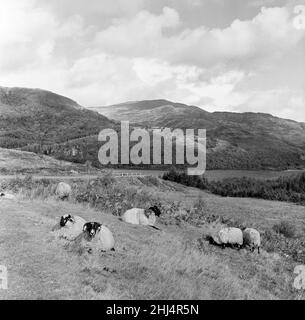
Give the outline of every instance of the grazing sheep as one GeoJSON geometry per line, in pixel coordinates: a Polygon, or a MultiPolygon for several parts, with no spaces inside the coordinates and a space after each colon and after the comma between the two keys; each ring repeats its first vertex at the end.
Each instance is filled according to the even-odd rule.
{"type": "Polygon", "coordinates": [[[240,249],[243,244],[243,234],[241,230],[242,229],[231,227],[225,227],[227,228],[222,228],[217,234],[212,236],[213,241],[224,248],[227,245],[236,246],[240,249]]]}
{"type": "Polygon", "coordinates": [[[148,209],[144,209],[134,208],[126,211],[121,217],[122,220],[127,223],[133,224],[150,226],[156,228],[155,225],[156,221],[156,217],[159,217],[161,214],[161,212],[157,206],[153,206],[148,209]]]}
{"type": "Polygon", "coordinates": [[[57,186],[55,193],[59,198],[63,200],[69,197],[72,191],[71,186],[69,184],[62,182],[60,182],[57,186]]]}
{"type": "MultiPolygon", "coordinates": [[[[106,251],[115,251],[114,247],[115,243],[115,241],[112,232],[105,226],[97,222],[87,222],[83,227],[83,232],[85,240],[91,242],[96,245],[98,249],[105,252],[106,251]]],[[[91,249],[88,251],[90,252],[93,250],[91,249]]]]}
{"type": "Polygon", "coordinates": [[[62,216],[59,223],[53,229],[53,231],[58,230],[60,231],[60,237],[64,238],[68,240],[73,240],[77,238],[83,231],[83,227],[86,223],[86,221],[81,217],[77,216],[73,216],[69,214],[65,214],[67,215],[62,216]]]}
{"type": "Polygon", "coordinates": [[[260,249],[261,243],[260,234],[256,229],[250,228],[246,228],[243,232],[243,238],[244,244],[250,246],[250,249],[252,253],[257,247],[258,253],[260,253],[260,249]]]}

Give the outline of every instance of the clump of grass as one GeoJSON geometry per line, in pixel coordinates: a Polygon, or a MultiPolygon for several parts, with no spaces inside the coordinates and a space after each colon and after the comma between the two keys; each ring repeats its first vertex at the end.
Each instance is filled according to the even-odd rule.
{"type": "Polygon", "coordinates": [[[213,218],[209,211],[206,200],[200,197],[195,203],[191,204],[186,204],[179,201],[167,202],[162,201],[157,205],[160,207],[162,214],[160,218],[160,222],[166,225],[174,224],[175,225],[182,225],[183,223],[187,223],[196,226],[200,226],[205,223],[208,219],[213,218]]]}
{"type": "Polygon", "coordinates": [[[295,261],[301,263],[305,263],[305,237],[301,236],[292,238],[288,238],[272,229],[268,229],[262,236],[262,247],[268,252],[275,252],[291,257],[295,261]]]}
{"type": "Polygon", "coordinates": [[[112,172],[107,172],[107,173],[103,175],[96,179],[105,187],[107,187],[113,184],[114,184],[115,180],[114,175],[113,177],[112,172]]]}
{"type": "Polygon", "coordinates": [[[56,186],[57,185],[56,181],[48,179],[40,179],[35,180],[32,175],[28,175],[24,177],[18,177],[4,181],[0,184],[0,189],[12,192],[16,194],[20,194],[24,197],[30,199],[40,198],[45,199],[53,196],[55,192],[56,186]]]}
{"type": "Polygon", "coordinates": [[[91,180],[85,184],[78,184],[74,189],[74,198],[76,202],[87,203],[92,207],[101,210],[109,211],[114,215],[119,216],[123,212],[133,207],[145,208],[156,204],[157,200],[154,195],[148,192],[147,190],[130,186],[125,186],[124,184],[120,184],[112,177],[109,175],[106,177],[91,180]]]}
{"type": "Polygon", "coordinates": [[[291,238],[295,237],[296,233],[296,229],[294,225],[288,221],[282,221],[272,227],[274,228],[273,229],[276,233],[281,234],[287,238],[291,238]]]}
{"type": "Polygon", "coordinates": [[[146,176],[144,177],[138,177],[139,180],[143,183],[148,186],[152,186],[159,187],[160,185],[160,181],[157,177],[153,176],[146,176]]]}

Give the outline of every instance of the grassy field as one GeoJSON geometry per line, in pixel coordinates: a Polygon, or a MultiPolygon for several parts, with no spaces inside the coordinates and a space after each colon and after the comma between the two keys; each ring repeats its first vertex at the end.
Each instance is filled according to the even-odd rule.
{"type": "MultiPolygon", "coordinates": [[[[222,198],[193,188],[189,188],[173,183],[152,178],[125,178],[118,180],[107,176],[103,182],[110,195],[117,191],[131,193],[124,198],[139,203],[157,201],[163,205],[174,204],[174,210],[166,211],[158,223],[161,231],[146,227],[128,225],[122,222],[114,214],[112,206],[103,201],[76,202],[77,197],[88,193],[88,185],[94,193],[95,181],[76,182],[72,184],[74,192],[71,201],[59,202],[53,197],[54,181],[50,182],[44,181],[44,186],[39,188],[36,183],[27,183],[28,189],[21,187],[18,192],[16,185],[20,186],[22,182],[6,185],[17,189],[17,201],[2,200],[0,208],[0,264],[7,266],[9,274],[9,287],[7,291],[0,291],[0,299],[163,299],[305,299],[304,294],[291,287],[295,276],[293,272],[295,266],[299,264],[290,256],[281,252],[266,250],[268,244],[264,242],[262,254],[253,254],[246,250],[221,249],[210,244],[205,239],[213,225],[205,220],[206,216],[218,215],[226,221],[234,221],[258,228],[263,235],[277,223],[284,220],[294,224],[297,234],[302,234],[305,228],[304,215],[304,207],[281,202],[252,199],[222,198]],[[116,249],[115,253],[87,254],[79,245],[56,239],[50,230],[58,221],[59,216],[68,213],[82,216],[87,220],[100,221],[113,231],[116,241],[116,249]],[[176,208],[186,207],[194,208],[199,199],[205,206],[201,216],[186,219],[184,211],[176,208]],[[133,197],[130,190],[138,190],[133,197]]],[[[195,209],[192,214],[199,214],[195,209]]]]}

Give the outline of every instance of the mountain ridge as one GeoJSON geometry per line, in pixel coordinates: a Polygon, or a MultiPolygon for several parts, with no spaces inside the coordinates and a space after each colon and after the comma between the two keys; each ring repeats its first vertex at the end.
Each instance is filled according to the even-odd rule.
{"type": "MultiPolygon", "coordinates": [[[[140,108],[141,107],[146,103],[154,103],[163,102],[167,104],[167,105],[178,106],[182,106],[192,108],[196,108],[196,109],[208,114],[213,115],[221,114],[244,115],[260,115],[268,117],[270,117],[293,122],[303,124],[305,125],[305,121],[297,121],[293,119],[286,118],[282,118],[278,116],[269,113],[259,112],[247,111],[243,112],[231,111],[221,111],[215,110],[217,111],[210,112],[198,106],[197,106],[190,104],[186,104],[178,102],[173,102],[169,100],[165,99],[154,99],[150,100],[142,100],[128,101],[120,103],[107,105],[103,106],[88,106],[87,108],[91,110],[94,110],[98,112],[107,111],[108,108],[128,106],[137,104],[140,108]]],[[[155,108],[159,107],[161,105],[156,105],[155,108]]]]}
{"type": "Polygon", "coordinates": [[[14,88],[0,87],[0,147],[9,148],[23,147],[29,144],[38,143],[42,144],[63,142],[71,139],[99,133],[101,129],[114,126],[114,122],[96,112],[83,107],[73,100],[46,90],[14,87],[14,88]]]}
{"type": "Polygon", "coordinates": [[[133,125],[148,127],[159,127],[205,129],[207,130],[207,143],[210,166],[218,168],[274,168],[305,167],[305,123],[293,120],[280,118],[267,113],[246,112],[242,113],[221,111],[209,112],[198,107],[179,103],[173,103],[167,100],[158,99],[124,103],[116,105],[93,108],[95,110],[116,121],[127,120],[133,125]]]}
{"type": "Polygon", "coordinates": [[[100,108],[84,108],[73,100],[46,90],[36,89],[0,87],[0,147],[7,148],[17,148],[53,156],[58,159],[84,163],[88,160],[98,166],[97,153],[100,145],[97,138],[98,133],[105,128],[113,128],[119,131],[119,120],[130,120],[131,126],[139,126],[148,128],[161,127],[180,128],[207,129],[207,169],[292,169],[305,167],[305,123],[300,123],[293,120],[280,119],[269,114],[249,112],[245,113],[221,112],[210,113],[195,106],[190,106],[180,103],[173,103],[164,99],[131,102],[100,108]]]}

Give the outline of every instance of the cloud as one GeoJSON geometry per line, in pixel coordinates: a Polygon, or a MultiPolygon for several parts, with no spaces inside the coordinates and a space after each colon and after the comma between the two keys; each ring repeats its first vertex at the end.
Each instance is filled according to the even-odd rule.
{"type": "Polygon", "coordinates": [[[163,34],[163,30],[167,28],[175,28],[179,23],[179,14],[173,9],[165,7],[160,15],[154,15],[146,11],[141,11],[132,19],[115,19],[110,27],[97,33],[95,43],[95,47],[106,52],[134,57],[135,56],[150,56],[157,53],[157,51],[162,50],[162,45],[166,39],[163,34]]]}
{"type": "MultiPolygon", "coordinates": [[[[148,5],[148,0],[128,2],[124,0],[106,2],[101,5],[100,1],[92,0],[90,6],[84,1],[76,0],[72,8],[70,0],[65,1],[1,0],[0,23],[0,84],[7,86],[41,87],[69,96],[86,106],[111,104],[131,100],[163,98],[200,106],[208,110],[264,111],[283,116],[305,121],[304,98],[305,78],[304,73],[305,31],[295,29],[292,22],[294,15],[290,6],[259,9],[255,16],[246,20],[234,19],[229,26],[209,28],[202,20],[193,27],[186,27],[185,17],[172,0],[172,7],[164,7],[160,10],[152,10],[152,2],[148,5]]],[[[207,3],[195,1],[190,2],[190,10],[198,10],[207,3]]],[[[245,2],[245,11],[249,3],[245,2]]]]}
{"type": "Polygon", "coordinates": [[[112,54],[119,54],[129,56],[148,56],[152,58],[160,58],[173,63],[185,63],[203,66],[208,66],[223,62],[247,65],[249,60],[258,62],[276,54],[285,54],[286,50],[297,44],[304,37],[304,33],[297,32],[291,23],[292,13],[286,8],[262,8],[261,12],[253,19],[246,21],[234,20],[228,28],[222,29],[209,29],[203,26],[193,29],[187,29],[172,35],[166,35],[166,28],[176,28],[180,22],[178,12],[170,8],[164,8],[160,15],[154,15],[146,11],[141,11],[132,19],[127,19],[114,20],[110,27],[97,33],[95,46],[99,49],[112,54]]]}
{"type": "Polygon", "coordinates": [[[234,111],[243,112],[250,110],[253,112],[258,112],[269,113],[274,114],[274,110],[278,110],[276,115],[283,118],[294,119],[300,121],[304,121],[305,92],[300,90],[278,89],[272,89],[274,90],[256,91],[255,90],[251,91],[245,92],[245,99],[244,103],[236,107],[234,111]]]}
{"type": "Polygon", "coordinates": [[[40,63],[45,63],[55,57],[56,46],[60,46],[62,42],[69,41],[71,46],[71,38],[77,38],[87,32],[83,24],[82,18],[78,16],[72,16],[63,22],[61,22],[51,13],[41,8],[35,7],[36,2],[33,0],[1,0],[0,25],[0,72],[23,72],[25,68],[38,66],[39,68],[40,63]]]}

